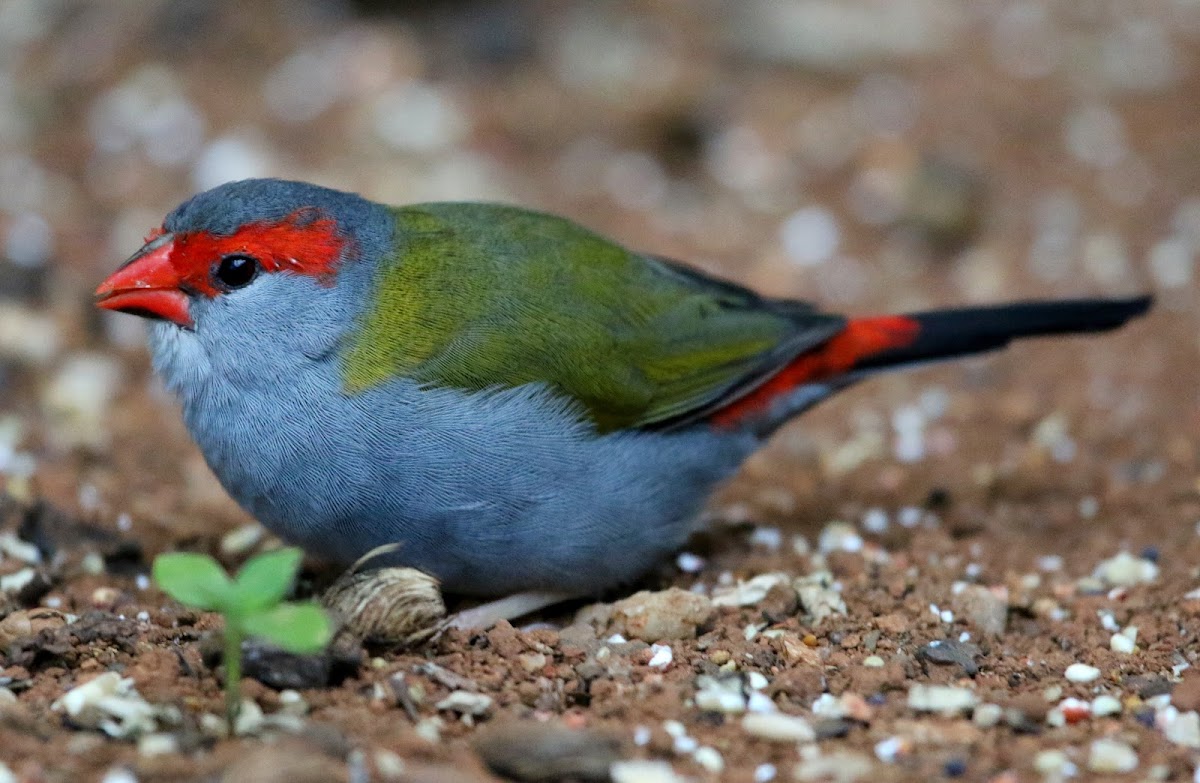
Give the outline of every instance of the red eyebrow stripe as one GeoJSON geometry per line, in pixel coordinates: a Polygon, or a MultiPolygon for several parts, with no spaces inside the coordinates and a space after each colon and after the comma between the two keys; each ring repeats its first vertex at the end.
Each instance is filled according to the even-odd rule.
{"type": "Polygon", "coordinates": [[[182,283],[195,292],[212,298],[223,292],[212,283],[211,268],[215,262],[227,255],[245,254],[258,260],[263,270],[269,273],[284,271],[317,278],[327,284],[331,283],[348,240],[340,234],[336,221],[330,218],[314,217],[313,210],[300,210],[277,222],[259,222],[246,224],[228,237],[201,231],[175,233],[171,261],[178,271],[182,283]]]}

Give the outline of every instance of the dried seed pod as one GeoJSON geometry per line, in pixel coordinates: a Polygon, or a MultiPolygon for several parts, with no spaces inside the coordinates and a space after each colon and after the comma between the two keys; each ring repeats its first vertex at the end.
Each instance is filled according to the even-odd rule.
{"type": "Polygon", "coordinates": [[[391,645],[414,645],[426,639],[439,629],[446,612],[437,579],[416,569],[401,567],[386,567],[362,572],[348,572],[338,579],[322,597],[322,603],[341,620],[344,630],[366,642],[391,645]]]}

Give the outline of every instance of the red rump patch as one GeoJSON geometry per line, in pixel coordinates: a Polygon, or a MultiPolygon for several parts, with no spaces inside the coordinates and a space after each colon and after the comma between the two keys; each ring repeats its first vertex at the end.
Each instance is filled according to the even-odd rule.
{"type": "Polygon", "coordinates": [[[746,419],[767,409],[773,400],[806,383],[820,381],[847,372],[864,359],[886,351],[910,345],[916,338],[920,328],[916,320],[902,316],[883,316],[850,320],[844,330],[820,346],[797,357],[767,381],[745,396],[720,409],[708,418],[717,427],[731,428],[739,425],[746,419]]]}
{"type": "MultiPolygon", "coordinates": [[[[228,237],[201,231],[183,232],[174,234],[170,262],[180,276],[182,285],[205,296],[214,297],[223,292],[212,281],[212,268],[216,262],[228,255],[246,255],[256,259],[265,273],[285,271],[317,278],[328,285],[332,283],[346,240],[338,231],[336,221],[310,209],[302,209],[277,222],[258,222],[245,225],[228,237]]],[[[150,240],[165,233],[161,228],[151,233],[150,240]]]]}

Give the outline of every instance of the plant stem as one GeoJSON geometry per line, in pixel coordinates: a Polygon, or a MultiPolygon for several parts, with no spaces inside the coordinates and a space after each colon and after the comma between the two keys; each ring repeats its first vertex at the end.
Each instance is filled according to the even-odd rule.
{"type": "Polygon", "coordinates": [[[240,711],[241,701],[241,691],[240,687],[241,673],[241,648],[243,635],[233,618],[226,617],[224,633],[224,656],[226,716],[228,725],[229,735],[234,736],[236,732],[236,722],[240,711]]]}

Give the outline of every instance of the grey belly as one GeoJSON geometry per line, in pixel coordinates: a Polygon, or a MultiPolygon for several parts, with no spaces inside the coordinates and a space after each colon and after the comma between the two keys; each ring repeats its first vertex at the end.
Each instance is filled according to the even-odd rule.
{"type": "Polygon", "coordinates": [[[675,434],[629,433],[598,435],[579,423],[579,416],[543,390],[527,388],[488,394],[419,390],[399,386],[338,399],[338,407],[298,424],[286,417],[263,423],[250,448],[205,450],[214,469],[236,499],[269,528],[315,554],[346,564],[381,544],[401,544],[391,562],[417,567],[438,577],[447,591],[480,595],[497,595],[535,589],[587,594],[633,580],[682,545],[691,531],[691,522],[715,485],[732,473],[755,444],[748,436],[718,434],[705,428],[675,434]],[[250,461],[239,456],[257,451],[250,461]]]}

